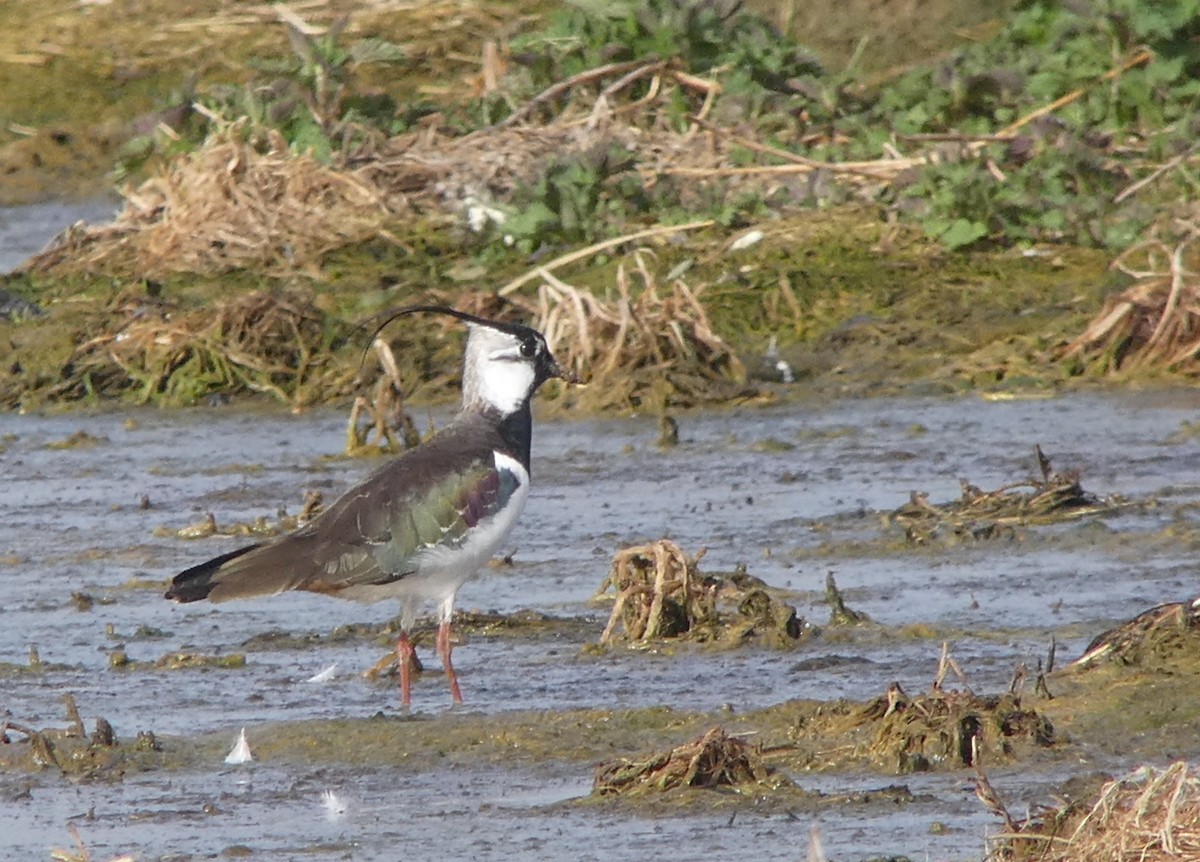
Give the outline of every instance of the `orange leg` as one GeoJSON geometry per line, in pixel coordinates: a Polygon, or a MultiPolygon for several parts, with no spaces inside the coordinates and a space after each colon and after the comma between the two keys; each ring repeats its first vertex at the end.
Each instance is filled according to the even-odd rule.
{"type": "Polygon", "coordinates": [[[406,631],[401,631],[396,644],[396,651],[399,668],[402,704],[406,712],[411,702],[412,669],[415,657],[415,652],[410,642],[406,631]]]}
{"type": "Polygon", "coordinates": [[[442,661],[450,688],[452,698],[455,704],[462,704],[463,700],[455,671],[452,664],[451,657],[452,650],[450,622],[440,623],[437,636],[437,650],[442,661]]]}

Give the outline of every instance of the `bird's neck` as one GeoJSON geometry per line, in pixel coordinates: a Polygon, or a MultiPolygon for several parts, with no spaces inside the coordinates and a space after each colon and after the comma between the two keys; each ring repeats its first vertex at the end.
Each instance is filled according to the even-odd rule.
{"type": "Polygon", "coordinates": [[[490,403],[477,401],[470,403],[465,403],[458,417],[459,421],[479,421],[479,418],[494,425],[501,440],[504,452],[520,462],[528,473],[530,463],[531,451],[532,421],[530,399],[526,398],[515,410],[503,412],[490,403]]]}
{"type": "Polygon", "coordinates": [[[498,424],[499,433],[510,453],[518,460],[528,473],[530,465],[531,451],[532,423],[530,401],[528,397],[516,410],[501,418],[498,424]]]}

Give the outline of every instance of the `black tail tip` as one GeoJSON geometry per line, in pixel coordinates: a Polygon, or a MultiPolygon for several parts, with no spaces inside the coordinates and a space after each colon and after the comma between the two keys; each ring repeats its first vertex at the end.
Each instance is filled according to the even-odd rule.
{"type": "Polygon", "coordinates": [[[260,545],[250,545],[219,556],[177,574],[171,581],[164,595],[165,599],[180,603],[188,603],[206,599],[218,583],[213,579],[224,564],[253,550],[260,545]]]}

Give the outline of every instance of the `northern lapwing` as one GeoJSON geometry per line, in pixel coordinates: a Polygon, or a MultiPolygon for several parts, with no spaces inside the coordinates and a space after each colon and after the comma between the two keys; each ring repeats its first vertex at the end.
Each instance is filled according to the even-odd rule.
{"type": "Polygon", "coordinates": [[[439,619],[437,647],[455,704],[463,701],[451,658],[451,619],[456,593],[492,556],[509,535],[525,503],[530,484],[531,398],[542,383],[555,377],[577,383],[578,377],[560,368],[539,331],[523,325],[493,321],[441,306],[416,306],[392,312],[379,329],[401,315],[423,312],[451,315],[465,322],[469,330],[464,359],[461,410],[449,425],[426,442],[392,460],[351,489],[317,517],[288,535],[225,553],[174,576],[165,598],[184,603],[205,599],[217,601],[303,590],[364,601],[395,599],[401,603],[400,632],[396,646],[403,707],[410,706],[412,646],[408,637],[421,603],[436,603],[439,619]]]}

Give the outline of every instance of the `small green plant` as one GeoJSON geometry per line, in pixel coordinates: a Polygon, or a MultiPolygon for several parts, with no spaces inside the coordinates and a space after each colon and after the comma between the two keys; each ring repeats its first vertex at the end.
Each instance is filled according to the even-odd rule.
{"type": "MultiPolygon", "coordinates": [[[[320,161],[329,162],[349,145],[377,131],[389,134],[403,119],[393,98],[385,93],[361,93],[355,87],[356,72],[368,64],[404,62],[405,53],[399,45],[372,37],[351,41],[344,39],[349,17],[344,15],[318,35],[285,21],[292,56],[258,58],[251,63],[258,77],[244,85],[216,84],[193,95],[201,113],[227,121],[248,117],[250,130],[274,129],[296,152],[309,152],[320,161]]],[[[171,153],[192,148],[202,141],[208,129],[203,123],[186,128],[183,135],[169,140],[159,135],[139,137],[131,141],[122,157],[123,174],[131,173],[152,157],[164,158],[171,153]]]]}
{"type": "Polygon", "coordinates": [[[401,46],[375,38],[361,39],[347,46],[342,46],[340,38],[350,18],[346,14],[337,20],[320,36],[309,35],[290,23],[285,23],[290,45],[299,63],[292,71],[294,89],[304,101],[314,124],[326,138],[334,138],[341,127],[362,120],[374,121],[394,113],[396,105],[389,100],[379,104],[373,99],[351,96],[351,85],[355,71],[362,66],[375,63],[398,63],[406,58],[401,46]]]}
{"type": "Polygon", "coordinates": [[[503,231],[521,251],[529,252],[546,243],[593,242],[605,226],[648,208],[649,198],[637,173],[630,171],[632,160],[629,153],[613,148],[553,160],[536,180],[519,188],[514,196],[513,210],[503,223],[503,231]]]}
{"type": "MultiPolygon", "coordinates": [[[[956,134],[981,141],[961,160],[927,166],[895,199],[902,211],[916,213],[927,232],[953,249],[985,239],[1001,242],[1060,241],[1114,248],[1126,247],[1153,216],[1155,206],[1122,199],[1121,191],[1133,181],[1135,165],[1149,158],[1161,161],[1191,145],[1198,130],[1194,120],[1200,100],[1200,53],[1194,49],[1200,34],[1200,0],[1103,0],[1085,5],[1047,0],[1024,0],[995,39],[963,49],[939,66],[914,71],[881,91],[872,107],[853,121],[870,126],[887,125],[901,142],[933,134],[956,134]]],[[[1166,200],[1178,195],[1168,180],[1157,192],[1166,200]]],[[[862,156],[850,146],[838,155],[862,156]]]]}
{"type": "MultiPolygon", "coordinates": [[[[512,44],[513,57],[529,68],[529,87],[536,89],[615,62],[668,60],[687,72],[701,76],[719,72],[727,94],[757,97],[760,106],[768,94],[792,94],[795,80],[805,75],[820,75],[822,70],[814,55],[777,32],[764,18],[743,10],[740,3],[715,0],[573,0],[552,17],[544,30],[521,37],[512,44]]],[[[679,105],[681,112],[695,106],[679,105]]]]}

